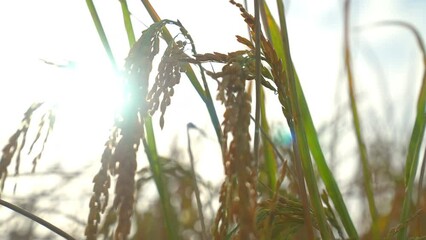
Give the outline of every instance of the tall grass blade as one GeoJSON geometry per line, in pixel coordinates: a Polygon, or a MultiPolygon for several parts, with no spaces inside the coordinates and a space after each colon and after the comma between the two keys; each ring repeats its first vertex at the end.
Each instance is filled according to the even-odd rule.
{"type": "MultiPolygon", "coordinates": [[[[309,146],[313,157],[317,166],[320,176],[324,183],[328,193],[333,203],[345,229],[350,239],[359,239],[359,237],[342,196],[336,181],[326,161],[320,145],[315,127],[306,101],[296,70],[293,68],[295,79],[296,77],[296,85],[297,95],[299,99],[299,104],[309,146]]],[[[264,3],[264,12],[266,15],[265,19],[267,20],[265,25],[267,25],[270,32],[270,40],[278,54],[285,63],[286,59],[285,57],[282,42],[280,36],[280,29],[273,17],[267,5],[264,3]]],[[[279,6],[283,6],[280,2],[279,6]]]]}
{"type": "Polygon", "coordinates": [[[255,106],[255,119],[254,146],[254,159],[256,166],[256,171],[258,166],[259,158],[259,145],[260,141],[259,134],[260,123],[261,119],[260,120],[261,106],[261,90],[260,92],[261,84],[261,45],[260,36],[261,30],[259,9],[261,0],[254,0],[255,18],[255,74],[255,95],[256,99],[255,106]]]}
{"type": "Polygon", "coordinates": [[[149,163],[160,198],[161,204],[165,217],[165,221],[168,235],[169,239],[179,239],[178,230],[179,223],[176,215],[171,205],[170,200],[170,195],[168,191],[167,186],[163,177],[164,175],[160,161],[160,157],[158,155],[155,141],[155,137],[154,132],[152,126],[152,119],[149,117],[145,119],[146,140],[145,138],[142,139],[149,163]]]}
{"type": "Polygon", "coordinates": [[[135,43],[135,36],[134,32],[133,27],[130,16],[130,12],[128,8],[127,1],[128,0],[120,0],[120,2],[122,10],[123,19],[130,47],[135,43]]]}
{"type": "Polygon", "coordinates": [[[415,177],[418,169],[420,150],[425,133],[426,117],[426,50],[423,39],[417,29],[413,26],[407,23],[399,21],[385,21],[374,24],[378,26],[398,26],[403,27],[412,32],[416,39],[416,41],[422,55],[423,66],[424,70],[422,78],[422,82],[417,102],[416,116],[408,148],[408,152],[406,160],[405,171],[405,188],[406,186],[405,194],[400,221],[402,228],[398,233],[397,238],[400,240],[406,239],[408,236],[407,222],[410,218],[415,177]]]}
{"type": "Polygon", "coordinates": [[[99,17],[97,13],[97,11],[92,0],[86,0],[86,3],[91,15],[93,21],[104,48],[107,54],[109,60],[112,66],[116,73],[118,72],[118,67],[117,65],[110,46],[103,27],[99,17]]]}
{"type": "MultiPolygon", "coordinates": [[[[296,176],[298,187],[299,195],[303,204],[304,224],[309,239],[314,239],[313,226],[310,211],[309,213],[310,205],[308,196],[308,192],[306,189],[304,173],[303,167],[301,161],[301,152],[299,151],[299,147],[300,143],[297,142],[297,136],[298,131],[295,131],[295,127],[294,120],[296,117],[293,110],[296,110],[290,105],[295,103],[289,93],[288,73],[287,69],[286,60],[285,62],[286,57],[284,49],[284,44],[282,39],[279,33],[279,29],[278,25],[271,25],[270,23],[274,21],[265,1],[263,1],[262,8],[262,14],[269,14],[261,18],[268,24],[265,24],[265,30],[268,34],[271,39],[270,40],[274,47],[280,45],[282,50],[282,55],[278,55],[275,49],[274,50],[279,58],[280,64],[282,64],[282,68],[284,71],[285,76],[280,80],[282,87],[276,86],[282,89],[278,91],[279,98],[283,99],[287,98],[289,102],[285,108],[288,109],[284,114],[287,119],[287,122],[291,130],[292,137],[295,141],[293,142],[294,158],[294,163],[296,172],[296,176]],[[271,38],[272,34],[275,33],[276,38],[271,38]],[[270,30],[270,25],[273,27],[270,30]],[[289,95],[286,97],[284,96],[289,95]]],[[[284,104],[282,101],[288,101],[286,100],[280,100],[281,104],[284,104]]]]}
{"type": "MultiPolygon", "coordinates": [[[[423,153],[423,157],[420,172],[419,181],[417,189],[418,189],[417,193],[421,193],[423,189],[423,183],[426,166],[426,148],[425,148],[423,153]]],[[[417,199],[417,204],[418,208],[421,208],[422,200],[424,199],[424,195],[422,194],[418,194],[417,199]]],[[[422,228],[423,228],[422,225],[421,221],[418,218],[416,226],[418,232],[421,232],[422,228]]]]}
{"type": "Polygon", "coordinates": [[[328,195],[333,202],[335,208],[350,239],[359,239],[359,237],[352,220],[350,216],[343,198],[333,174],[328,166],[320,145],[317,133],[312,119],[310,113],[309,109],[298,78],[297,73],[296,75],[297,89],[299,98],[302,116],[304,120],[305,129],[309,146],[313,157],[314,157],[318,170],[320,176],[327,190],[328,195]]]}
{"type": "Polygon", "coordinates": [[[348,81],[350,104],[353,117],[353,122],[356,136],[357,144],[359,149],[363,173],[364,190],[366,194],[369,207],[370,213],[372,220],[372,234],[376,240],[380,235],[377,221],[378,215],[374,197],[371,177],[371,173],[368,162],[367,151],[362,134],[361,125],[358,113],[358,109],[355,98],[354,79],[352,72],[351,53],[349,42],[349,34],[350,26],[349,22],[350,14],[350,0],[346,0],[344,6],[344,58],[348,81]]]}
{"type": "Polygon", "coordinates": [[[304,128],[303,119],[301,116],[301,110],[300,110],[296,85],[295,71],[293,69],[293,64],[291,58],[287,29],[286,21],[284,13],[284,3],[282,1],[278,1],[278,6],[282,6],[283,8],[279,9],[281,32],[281,39],[283,43],[286,61],[283,64],[286,70],[288,79],[290,99],[291,99],[291,111],[293,116],[294,126],[294,130],[293,134],[294,138],[294,149],[296,158],[295,162],[301,161],[304,175],[309,192],[310,199],[312,204],[320,233],[323,239],[332,239],[332,235],[328,226],[327,221],[318,188],[313,168],[308,144],[304,128]],[[297,159],[297,154],[300,154],[300,159],[297,159]]]}
{"type": "Polygon", "coordinates": [[[36,222],[50,230],[63,238],[67,240],[75,240],[75,238],[70,235],[54,225],[39,217],[15,205],[4,200],[0,199],[0,205],[4,206],[28,218],[36,222]]]}
{"type": "MultiPolygon", "coordinates": [[[[264,159],[266,167],[265,171],[268,178],[268,187],[271,189],[276,189],[277,177],[277,164],[272,143],[267,139],[269,132],[270,127],[269,126],[267,119],[266,108],[265,102],[264,93],[263,89],[261,89],[261,101],[262,101],[260,105],[261,111],[261,130],[263,130],[266,134],[262,134],[263,152],[264,159]]],[[[273,195],[272,191],[271,193],[270,192],[271,196],[273,195]]]]}
{"type": "Polygon", "coordinates": [[[187,126],[187,140],[188,148],[187,146],[188,153],[190,160],[191,172],[191,176],[194,187],[194,192],[196,200],[197,206],[198,216],[200,220],[202,233],[201,231],[201,238],[202,240],[206,240],[208,239],[207,234],[207,232],[205,224],[204,217],[201,200],[200,196],[200,192],[198,187],[196,174],[195,169],[194,157],[192,152],[190,135],[189,133],[190,129],[195,129],[201,131],[203,130],[197,128],[193,123],[188,123],[187,126]]]}

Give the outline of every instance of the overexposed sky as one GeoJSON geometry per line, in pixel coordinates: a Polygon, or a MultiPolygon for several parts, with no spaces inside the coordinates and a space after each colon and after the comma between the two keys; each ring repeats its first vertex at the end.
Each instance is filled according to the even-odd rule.
{"type": "MultiPolygon", "coordinates": [[[[108,63],[84,1],[43,1],[2,1],[0,7],[0,53],[1,97],[12,101],[1,101],[1,109],[15,110],[33,99],[44,99],[52,89],[51,84],[53,78],[60,83],[65,71],[45,64],[39,59],[61,62],[73,61],[76,65],[78,78],[85,74],[90,80],[81,81],[94,87],[109,81],[103,80],[108,63]],[[43,94],[34,92],[39,89],[43,94]]],[[[335,101],[336,83],[338,79],[342,80],[342,1],[338,0],[316,1],[315,0],[288,1],[288,25],[293,57],[316,122],[330,115],[328,109],[333,109],[335,101]]],[[[407,30],[396,27],[384,27],[353,33],[353,44],[358,91],[370,96],[378,94],[365,90],[374,86],[374,91],[379,90],[385,85],[394,100],[402,101],[406,94],[400,87],[410,87],[405,84],[406,78],[413,78],[413,90],[417,89],[419,76],[419,55],[414,39],[407,30]],[[380,74],[384,75],[381,83],[378,79],[380,74]],[[373,67],[374,64],[381,66],[381,70],[373,67]],[[372,61],[371,52],[375,55],[372,61]]],[[[188,0],[180,1],[165,0],[151,2],[161,17],[174,20],[179,19],[186,27],[193,37],[199,52],[209,52],[213,51],[226,52],[236,50],[241,47],[234,39],[235,34],[246,35],[246,29],[237,9],[226,1],[188,0]]],[[[421,1],[378,0],[374,1],[353,1],[352,26],[367,26],[372,23],[384,20],[403,20],[413,24],[422,32],[426,31],[423,13],[426,4],[421,1]]],[[[122,21],[119,1],[94,1],[109,38],[114,53],[120,66],[129,51],[122,21]]],[[[153,23],[139,1],[129,1],[129,8],[133,12],[136,36],[148,25],[153,23]]],[[[275,7],[275,2],[271,1],[271,8],[275,7]]]]}

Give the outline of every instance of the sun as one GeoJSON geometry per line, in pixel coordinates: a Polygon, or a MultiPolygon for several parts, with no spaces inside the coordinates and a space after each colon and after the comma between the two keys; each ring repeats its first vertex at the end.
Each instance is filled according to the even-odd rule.
{"type": "Polygon", "coordinates": [[[96,64],[88,65],[71,61],[50,61],[43,59],[41,61],[46,71],[44,72],[45,80],[40,82],[38,97],[36,98],[43,102],[49,107],[54,110],[56,117],[56,122],[54,128],[54,132],[62,138],[58,140],[64,145],[78,144],[80,153],[85,150],[89,151],[94,146],[103,146],[103,143],[108,139],[110,131],[114,124],[114,120],[123,104],[123,97],[122,78],[107,65],[96,64]]]}

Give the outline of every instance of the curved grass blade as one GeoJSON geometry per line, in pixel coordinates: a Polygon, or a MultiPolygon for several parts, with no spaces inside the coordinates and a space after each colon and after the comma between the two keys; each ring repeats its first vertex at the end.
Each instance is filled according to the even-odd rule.
{"type": "Polygon", "coordinates": [[[416,115],[415,121],[412,132],[408,148],[408,152],[406,160],[405,173],[405,184],[406,190],[400,219],[400,223],[402,226],[401,230],[398,232],[397,239],[401,240],[408,238],[408,231],[406,222],[410,218],[412,199],[414,188],[416,174],[418,169],[420,150],[425,133],[426,119],[426,50],[423,39],[417,29],[413,26],[405,22],[399,21],[385,21],[374,24],[376,26],[397,26],[405,28],[412,32],[416,39],[416,41],[422,55],[422,59],[424,68],[420,90],[417,102],[416,115]]]}
{"type": "Polygon", "coordinates": [[[50,230],[65,239],[70,240],[75,240],[75,238],[70,235],[54,225],[39,217],[15,205],[4,200],[0,199],[0,205],[2,205],[26,217],[36,222],[50,230]]]}
{"type": "MultiPolygon", "coordinates": [[[[264,159],[266,167],[266,172],[268,179],[268,187],[271,189],[276,189],[277,177],[277,165],[273,147],[271,142],[269,142],[266,135],[262,134],[263,151],[264,159]]],[[[261,101],[260,105],[261,115],[261,123],[260,121],[261,129],[267,134],[269,134],[269,125],[267,119],[265,102],[263,89],[259,89],[261,90],[261,101]]],[[[272,191],[271,193],[270,192],[271,196],[273,195],[272,191]]]]}
{"type": "Polygon", "coordinates": [[[92,0],[86,0],[86,3],[89,10],[91,14],[92,19],[95,25],[97,31],[110,62],[115,72],[118,72],[118,68],[114,57],[110,46],[103,27],[98,15],[97,12],[96,8],[92,0]]]}
{"type": "Polygon", "coordinates": [[[128,0],[122,0],[118,1],[120,2],[122,10],[123,18],[124,23],[130,47],[135,43],[135,37],[133,27],[130,16],[130,12],[128,8],[127,1],[128,0]]]}
{"type": "Polygon", "coordinates": [[[187,149],[190,160],[192,185],[193,183],[194,187],[194,192],[196,200],[197,206],[198,216],[200,220],[201,226],[201,240],[205,240],[208,239],[207,234],[207,232],[205,224],[204,217],[200,195],[200,191],[199,190],[197,181],[194,161],[194,157],[192,152],[190,135],[189,133],[190,129],[195,129],[199,131],[203,131],[197,127],[192,123],[188,123],[187,126],[187,142],[188,146],[187,149]]]}
{"type": "Polygon", "coordinates": [[[355,131],[358,148],[359,150],[363,174],[364,189],[366,194],[372,221],[372,233],[375,239],[379,238],[380,232],[379,234],[378,217],[377,208],[375,203],[373,189],[372,184],[371,173],[368,162],[367,151],[362,133],[360,119],[359,120],[358,110],[355,97],[354,82],[354,78],[352,72],[351,52],[349,44],[349,27],[350,29],[349,20],[350,6],[351,0],[346,0],[344,6],[344,57],[346,70],[348,81],[350,104],[353,118],[353,122],[355,131]]]}
{"type": "MultiPolygon", "coordinates": [[[[312,216],[309,212],[310,207],[308,189],[307,191],[305,183],[306,175],[306,171],[301,160],[301,154],[303,154],[303,158],[307,156],[306,153],[301,152],[299,147],[301,142],[300,134],[301,132],[297,130],[300,122],[296,120],[296,115],[295,111],[298,110],[294,106],[295,102],[294,101],[296,95],[291,96],[289,88],[288,78],[289,72],[286,68],[287,64],[281,60],[285,57],[276,55],[279,57],[276,64],[281,64],[285,75],[282,79],[277,78],[276,83],[278,89],[278,96],[280,100],[288,102],[284,109],[284,104],[283,107],[283,113],[291,130],[292,136],[294,140],[293,144],[294,156],[295,157],[294,161],[299,194],[303,206],[303,212],[305,221],[304,225],[309,239],[314,239],[313,224],[312,216]],[[283,87],[279,87],[280,84],[283,87]],[[295,123],[295,122],[297,122],[297,127],[295,123]],[[286,99],[288,100],[281,100],[286,99]]],[[[276,39],[270,39],[275,44],[279,44],[284,45],[281,37],[276,39]]],[[[271,36],[271,31],[269,28],[269,24],[265,24],[265,31],[271,36]]],[[[265,14],[265,9],[268,7],[264,1],[263,3],[262,13],[265,14]]],[[[272,49],[266,51],[272,51],[276,54],[276,50],[272,49]]],[[[267,20],[268,16],[262,18],[267,20]]],[[[264,50],[267,49],[265,43],[264,50]]],[[[310,184],[309,188],[313,186],[310,184]]]]}

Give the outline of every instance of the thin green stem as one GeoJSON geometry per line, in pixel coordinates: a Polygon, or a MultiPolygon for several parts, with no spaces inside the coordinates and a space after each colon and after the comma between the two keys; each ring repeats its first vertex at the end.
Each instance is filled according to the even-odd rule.
{"type": "Polygon", "coordinates": [[[157,188],[160,198],[162,208],[165,215],[165,219],[167,231],[169,239],[179,239],[177,225],[178,221],[176,216],[170,203],[170,198],[166,183],[164,177],[164,175],[160,161],[160,157],[158,156],[152,124],[152,120],[149,116],[145,120],[146,138],[142,135],[142,140],[144,147],[149,163],[157,188]]]}
{"type": "MultiPolygon", "coordinates": [[[[426,147],[423,154],[423,158],[421,166],[420,175],[419,179],[418,190],[417,205],[420,210],[421,208],[421,202],[423,198],[424,200],[424,196],[423,194],[419,194],[422,192],[423,188],[423,183],[425,171],[426,165],[426,147]]],[[[420,232],[421,232],[422,228],[422,225],[420,219],[418,219],[417,222],[417,231],[420,232]]]]}
{"type": "Polygon", "coordinates": [[[377,209],[375,203],[370,170],[368,160],[367,154],[367,150],[364,142],[361,130],[361,125],[360,121],[355,97],[354,82],[352,70],[351,59],[351,54],[349,42],[349,34],[350,26],[349,22],[350,14],[350,0],[346,0],[344,10],[345,14],[344,23],[344,55],[346,69],[347,73],[348,83],[348,89],[349,93],[351,110],[352,110],[353,120],[357,143],[359,149],[363,173],[364,185],[365,190],[368,202],[370,213],[372,220],[372,232],[375,239],[377,239],[380,234],[377,221],[378,217],[377,209]]]}
{"type": "Polygon", "coordinates": [[[0,205],[2,205],[26,217],[38,223],[43,226],[67,240],[75,240],[75,238],[74,238],[65,232],[61,229],[57,227],[43,219],[19,207],[15,205],[4,200],[0,199],[0,205]]]}
{"type": "Polygon", "coordinates": [[[121,5],[123,17],[123,19],[125,26],[126,31],[130,47],[132,47],[135,42],[135,37],[133,27],[130,16],[130,14],[127,3],[127,0],[119,0],[121,5]]]}
{"type": "Polygon", "coordinates": [[[260,120],[260,112],[261,94],[260,90],[261,86],[261,50],[260,52],[261,47],[260,36],[261,30],[259,10],[260,0],[254,0],[255,6],[255,81],[256,85],[255,90],[256,101],[255,106],[255,121],[254,144],[254,158],[256,169],[257,169],[259,158],[259,144],[260,140],[259,136],[260,120]]]}
{"type": "Polygon", "coordinates": [[[308,138],[307,140],[313,156],[317,165],[318,171],[324,183],[328,193],[338,213],[348,235],[350,239],[356,240],[360,238],[359,237],[345,204],[345,203],[332,172],[328,166],[320,145],[316,131],[307,104],[307,103],[301,86],[296,73],[296,80],[299,100],[301,105],[302,116],[304,120],[305,128],[306,133],[307,131],[308,138]]]}
{"type": "MultiPolygon", "coordinates": [[[[271,189],[275,189],[276,188],[277,180],[277,165],[275,156],[273,150],[274,146],[272,142],[267,140],[267,136],[264,134],[262,134],[262,138],[263,152],[266,170],[266,172],[268,180],[268,185],[271,189]]],[[[269,134],[269,127],[267,119],[266,109],[265,102],[265,98],[263,89],[261,87],[261,97],[262,103],[260,107],[261,109],[261,124],[260,131],[264,130],[265,132],[269,134]]]]}
{"type": "MultiPolygon", "coordinates": [[[[163,210],[165,217],[166,226],[168,233],[169,238],[174,239],[178,238],[178,229],[177,231],[178,221],[172,207],[169,201],[170,198],[168,190],[167,183],[163,178],[164,174],[160,160],[157,150],[155,136],[152,124],[152,120],[151,117],[147,117],[144,123],[147,135],[146,138],[143,135],[142,139],[149,163],[151,169],[153,173],[154,181],[157,187],[160,197],[163,210]]],[[[120,0],[121,5],[122,9],[123,17],[125,27],[130,48],[134,45],[135,41],[135,37],[126,0],[120,0]]]]}
{"type": "Polygon", "coordinates": [[[187,127],[187,136],[188,152],[190,159],[191,172],[195,195],[197,204],[197,208],[200,221],[201,224],[202,234],[201,233],[202,240],[206,240],[207,238],[207,234],[202,207],[202,205],[200,197],[200,193],[197,182],[196,177],[194,159],[191,147],[190,135],[189,132],[190,128],[192,128],[199,129],[193,124],[188,122],[187,127]]]}
{"type": "Polygon", "coordinates": [[[92,0],[86,0],[86,3],[91,14],[91,15],[99,36],[113,68],[116,73],[118,72],[118,68],[110,46],[104,30],[96,9],[92,0]]]}

